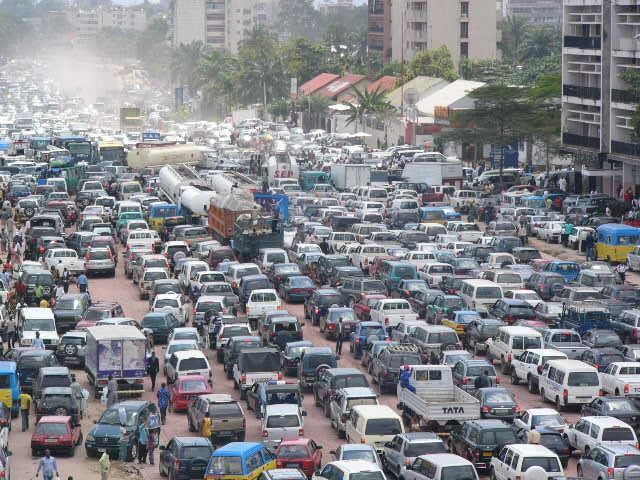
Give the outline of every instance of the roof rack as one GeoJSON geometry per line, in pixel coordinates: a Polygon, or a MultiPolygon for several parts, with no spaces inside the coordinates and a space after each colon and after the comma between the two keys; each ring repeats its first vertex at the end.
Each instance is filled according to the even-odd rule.
{"type": "Polygon", "coordinates": [[[403,352],[414,353],[418,353],[418,349],[416,345],[404,343],[405,344],[390,345],[386,348],[392,353],[399,353],[403,352]]]}

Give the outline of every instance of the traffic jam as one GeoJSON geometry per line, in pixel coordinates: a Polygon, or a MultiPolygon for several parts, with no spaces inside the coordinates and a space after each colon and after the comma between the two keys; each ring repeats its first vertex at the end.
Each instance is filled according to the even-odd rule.
{"type": "Polygon", "coordinates": [[[408,145],[373,151],[363,145],[362,135],[332,134],[258,120],[172,123],[163,129],[121,132],[93,126],[102,115],[58,94],[34,75],[21,82],[2,77],[5,144],[0,175],[2,186],[2,338],[6,346],[0,366],[0,476],[33,475],[38,457],[55,452],[62,475],[80,474],[128,463],[142,469],[144,478],[228,480],[384,480],[471,480],[487,476],[493,480],[578,477],[593,480],[638,478],[640,460],[637,433],[640,422],[640,293],[632,271],[640,269],[640,231],[631,202],[598,193],[571,194],[565,176],[527,173],[520,169],[477,170],[454,158],[408,145]],[[28,115],[6,108],[31,100],[38,91],[37,113],[28,115]]]}

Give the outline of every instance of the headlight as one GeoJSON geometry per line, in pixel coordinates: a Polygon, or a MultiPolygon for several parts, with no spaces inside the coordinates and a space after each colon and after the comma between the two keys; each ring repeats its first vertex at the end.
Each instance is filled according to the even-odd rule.
{"type": "Polygon", "coordinates": [[[23,338],[21,341],[22,344],[25,345],[31,345],[32,341],[32,339],[27,338],[23,338]]]}
{"type": "Polygon", "coordinates": [[[86,441],[90,442],[94,442],[95,441],[95,437],[91,434],[88,434],[86,438],[86,441]]]}

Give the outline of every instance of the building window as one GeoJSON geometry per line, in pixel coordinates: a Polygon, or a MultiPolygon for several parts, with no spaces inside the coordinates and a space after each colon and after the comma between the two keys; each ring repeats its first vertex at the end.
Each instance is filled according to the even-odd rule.
{"type": "Polygon", "coordinates": [[[463,58],[468,58],[468,46],[469,46],[467,42],[462,42],[460,46],[460,57],[463,58]]]}
{"type": "Polygon", "coordinates": [[[469,38],[469,28],[468,30],[469,25],[468,22],[461,22],[460,27],[460,38],[469,38]]]}
{"type": "Polygon", "coordinates": [[[467,18],[469,15],[469,2],[465,1],[460,3],[461,11],[461,17],[467,18]]]}

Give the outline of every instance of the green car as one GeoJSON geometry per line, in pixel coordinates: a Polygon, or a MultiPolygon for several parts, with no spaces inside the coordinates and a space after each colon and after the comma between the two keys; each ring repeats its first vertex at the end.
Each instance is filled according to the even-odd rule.
{"type": "Polygon", "coordinates": [[[143,214],[140,212],[124,212],[120,214],[116,223],[116,230],[119,232],[121,228],[125,226],[129,220],[144,220],[143,214]]]}
{"type": "Polygon", "coordinates": [[[439,324],[443,318],[451,318],[455,311],[466,310],[467,308],[462,299],[462,298],[456,295],[438,295],[426,309],[426,320],[428,323],[439,324]]]}

